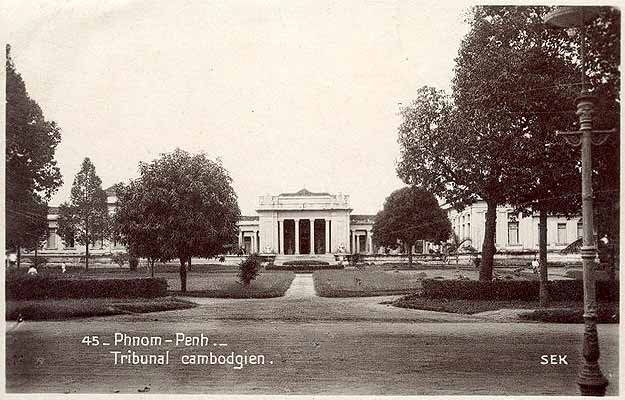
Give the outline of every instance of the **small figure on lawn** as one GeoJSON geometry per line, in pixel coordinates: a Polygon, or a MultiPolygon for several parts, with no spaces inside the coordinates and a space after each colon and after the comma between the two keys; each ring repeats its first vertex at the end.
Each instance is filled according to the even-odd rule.
{"type": "Polygon", "coordinates": [[[33,266],[31,266],[28,270],[28,272],[27,270],[28,275],[37,275],[38,273],[37,269],[33,266]]]}
{"type": "Polygon", "coordinates": [[[66,273],[66,264],[63,262],[61,265],[61,270],[63,274],[66,273]]]}
{"type": "Polygon", "coordinates": [[[535,257],[534,259],[531,263],[533,273],[536,274],[539,272],[539,262],[535,257]]]}

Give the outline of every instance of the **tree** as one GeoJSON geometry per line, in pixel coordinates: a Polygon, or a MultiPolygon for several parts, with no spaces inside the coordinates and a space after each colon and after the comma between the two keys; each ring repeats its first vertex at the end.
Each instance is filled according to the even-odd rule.
{"type": "Polygon", "coordinates": [[[117,205],[113,221],[113,233],[119,241],[126,246],[133,257],[142,257],[147,259],[151,276],[154,277],[154,265],[156,261],[165,262],[175,258],[175,254],[164,253],[167,247],[160,245],[166,236],[165,226],[159,223],[152,215],[150,220],[145,218],[156,212],[149,188],[143,188],[141,180],[133,180],[127,185],[119,184],[114,187],[117,198],[117,205]]]}
{"type": "Polygon", "coordinates": [[[39,105],[29,97],[24,81],[16,69],[10,54],[10,46],[6,45],[6,182],[5,186],[6,226],[6,247],[14,249],[18,252],[17,264],[19,268],[22,248],[29,250],[37,249],[47,232],[47,204],[50,198],[62,183],[60,171],[54,159],[56,147],[61,139],[60,129],[55,123],[46,120],[39,105]]]}
{"type": "Polygon", "coordinates": [[[433,195],[425,190],[415,187],[406,187],[395,191],[386,199],[382,210],[376,215],[373,227],[373,240],[382,245],[396,245],[398,240],[404,244],[408,253],[409,265],[412,266],[412,248],[419,240],[425,240],[437,242],[447,240],[451,232],[451,224],[446,214],[441,208],[433,195]]]}
{"type": "Polygon", "coordinates": [[[555,131],[570,128],[575,120],[575,110],[572,106],[575,90],[571,60],[572,45],[564,32],[549,30],[541,20],[547,9],[543,7],[474,6],[470,21],[472,28],[463,41],[456,62],[452,101],[444,93],[431,88],[421,88],[418,99],[403,112],[405,121],[400,128],[400,143],[402,147],[402,159],[398,168],[399,175],[408,183],[422,184],[460,209],[478,199],[484,200],[487,205],[480,280],[491,280],[495,245],[496,209],[498,205],[513,204],[528,210],[530,206],[539,206],[550,213],[552,204],[565,203],[567,196],[576,192],[575,182],[579,182],[574,153],[555,137],[555,131]],[[570,108],[554,109],[554,104],[571,104],[570,108]],[[554,199],[554,192],[565,197],[554,199]]]}
{"type": "Polygon", "coordinates": [[[85,246],[85,268],[88,269],[89,263],[89,246],[99,241],[103,241],[108,238],[110,230],[110,224],[108,212],[107,196],[101,185],[101,179],[96,175],[95,168],[89,158],[85,158],[82,164],[81,169],[75,176],[72,187],[70,201],[62,204],[59,208],[59,222],[58,233],[66,243],[74,240],[79,244],[85,246]]]}
{"type": "Polygon", "coordinates": [[[128,244],[140,254],[147,255],[164,260],[175,258],[180,260],[181,291],[186,292],[187,274],[187,266],[193,256],[210,258],[223,253],[224,245],[236,242],[238,229],[236,224],[240,217],[236,194],[231,185],[232,180],[220,161],[212,161],[203,153],[193,155],[177,148],[173,153],[164,154],[158,159],[148,164],[140,163],[140,177],[130,185],[130,190],[121,193],[117,221],[118,230],[128,244]]]}

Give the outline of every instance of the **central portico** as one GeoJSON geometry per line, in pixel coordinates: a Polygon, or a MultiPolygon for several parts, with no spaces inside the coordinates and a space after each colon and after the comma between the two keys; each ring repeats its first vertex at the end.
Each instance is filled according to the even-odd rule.
{"type": "Polygon", "coordinates": [[[292,255],[309,254],[328,254],[344,251],[349,248],[350,240],[350,214],[352,210],[349,204],[349,196],[341,194],[334,195],[327,193],[315,193],[303,189],[294,193],[283,193],[276,196],[268,195],[260,196],[257,210],[258,216],[259,241],[258,248],[264,253],[292,255]]]}

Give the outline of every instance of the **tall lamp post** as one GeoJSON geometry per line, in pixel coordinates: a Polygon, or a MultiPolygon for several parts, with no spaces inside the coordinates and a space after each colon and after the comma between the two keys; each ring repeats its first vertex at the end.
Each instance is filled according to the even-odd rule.
{"type": "Polygon", "coordinates": [[[593,143],[599,145],[605,142],[610,134],[617,130],[600,131],[592,129],[592,117],[595,99],[587,90],[585,86],[585,26],[595,19],[600,10],[596,7],[572,6],[562,6],[545,16],[545,23],[554,27],[570,29],[579,28],[582,75],[582,87],[580,96],[576,100],[580,125],[579,131],[567,132],[558,131],[557,135],[562,136],[569,145],[581,146],[582,168],[582,210],[583,232],[581,255],[583,265],[584,319],[585,327],[583,345],[583,365],[579,372],[577,380],[582,395],[599,396],[604,396],[609,381],[603,376],[598,362],[600,355],[597,330],[597,306],[595,286],[595,266],[596,250],[593,229],[592,159],[591,152],[593,143]]]}

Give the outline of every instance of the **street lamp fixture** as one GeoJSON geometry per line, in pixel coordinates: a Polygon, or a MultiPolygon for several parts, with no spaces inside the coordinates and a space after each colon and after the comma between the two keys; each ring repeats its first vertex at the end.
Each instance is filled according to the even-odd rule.
{"type": "Polygon", "coordinates": [[[544,22],[554,27],[567,29],[567,34],[572,29],[579,29],[582,78],[582,86],[580,95],[576,100],[580,126],[578,131],[568,132],[556,132],[557,136],[562,136],[569,145],[581,146],[582,168],[582,210],[583,232],[581,255],[583,265],[584,317],[583,365],[579,372],[577,380],[582,395],[597,396],[604,396],[608,381],[602,373],[598,362],[600,355],[597,330],[597,306],[595,286],[595,265],[596,251],[593,228],[592,158],[591,153],[592,145],[605,143],[610,134],[615,133],[616,129],[599,131],[592,129],[592,117],[595,99],[585,88],[585,26],[593,21],[600,12],[600,8],[587,6],[561,6],[545,16],[544,22]]]}

